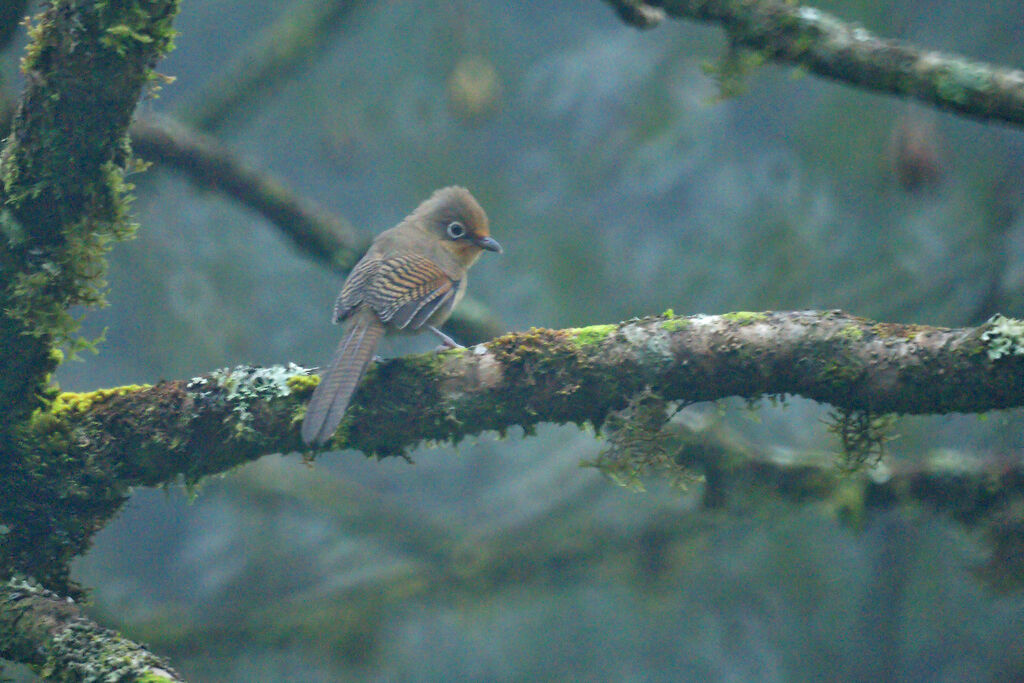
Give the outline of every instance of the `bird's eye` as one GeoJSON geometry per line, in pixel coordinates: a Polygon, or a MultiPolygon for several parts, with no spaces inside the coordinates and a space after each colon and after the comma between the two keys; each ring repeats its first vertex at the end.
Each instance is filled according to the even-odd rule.
{"type": "Polygon", "coordinates": [[[448,236],[453,240],[462,238],[466,235],[466,230],[463,224],[458,221],[453,221],[447,225],[446,231],[448,236]]]}

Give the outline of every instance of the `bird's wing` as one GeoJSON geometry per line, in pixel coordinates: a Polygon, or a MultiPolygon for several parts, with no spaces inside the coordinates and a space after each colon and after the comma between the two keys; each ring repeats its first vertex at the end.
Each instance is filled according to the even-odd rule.
{"type": "Polygon", "coordinates": [[[458,282],[449,276],[429,258],[415,254],[399,255],[379,260],[372,277],[362,291],[362,300],[370,304],[382,321],[401,329],[418,329],[437,311],[453,304],[458,288],[458,282]]]}
{"type": "Polygon", "coordinates": [[[344,284],[342,289],[337,298],[333,314],[333,322],[337,323],[346,318],[366,299],[366,294],[383,260],[378,257],[372,257],[366,256],[359,261],[350,273],[344,284]]]}

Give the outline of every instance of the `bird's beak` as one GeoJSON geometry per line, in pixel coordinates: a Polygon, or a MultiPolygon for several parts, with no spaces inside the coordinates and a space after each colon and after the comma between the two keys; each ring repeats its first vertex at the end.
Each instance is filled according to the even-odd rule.
{"type": "Polygon", "coordinates": [[[474,243],[481,248],[490,251],[501,254],[503,250],[500,244],[490,236],[483,237],[474,239],[474,243]]]}

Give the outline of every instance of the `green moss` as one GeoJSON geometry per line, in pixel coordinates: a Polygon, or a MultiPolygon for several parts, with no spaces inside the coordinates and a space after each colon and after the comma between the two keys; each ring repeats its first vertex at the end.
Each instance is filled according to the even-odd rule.
{"type": "Polygon", "coordinates": [[[673,487],[684,490],[690,485],[703,480],[703,476],[681,462],[679,456],[684,444],[675,431],[665,428],[670,418],[668,402],[650,391],[644,391],[632,397],[626,408],[610,414],[602,428],[608,446],[596,459],[581,461],[581,466],[596,468],[618,485],[636,492],[645,491],[643,479],[654,474],[666,475],[673,487]]]}
{"type": "Polygon", "coordinates": [[[827,429],[839,438],[842,448],[842,452],[837,463],[842,472],[853,473],[876,466],[884,457],[886,443],[892,439],[890,434],[897,418],[892,415],[837,408],[828,414],[827,429]]]}
{"type": "Polygon", "coordinates": [[[864,336],[864,331],[859,325],[851,323],[843,328],[837,335],[851,341],[860,341],[864,336]]]}
{"type": "Polygon", "coordinates": [[[96,343],[78,336],[81,310],[104,305],[106,254],[113,244],[133,236],[137,226],[128,218],[131,185],[123,179],[131,154],[125,134],[133,110],[152,75],[152,65],[172,44],[176,0],[127,1],[123,2],[84,2],[50,3],[29,29],[30,42],[22,64],[28,82],[0,163],[0,228],[5,244],[3,267],[0,271],[0,306],[6,319],[0,330],[5,381],[0,383],[0,408],[10,416],[29,397],[41,395],[57,360],[48,350],[54,346],[67,345],[71,355],[96,343]],[[113,36],[120,41],[118,50],[110,42],[113,36]]]}
{"type": "Polygon", "coordinates": [[[574,336],[575,341],[581,346],[586,346],[599,343],[618,329],[616,325],[605,324],[603,325],[594,325],[583,328],[576,328],[571,331],[574,336]]]}
{"type": "Polygon", "coordinates": [[[768,316],[764,313],[760,312],[754,312],[741,311],[726,313],[721,316],[724,319],[742,325],[748,325],[756,322],[768,320],[768,316]]]}
{"type": "Polygon", "coordinates": [[[670,318],[663,321],[659,326],[669,332],[675,332],[688,326],[691,324],[689,320],[685,318],[680,317],[678,318],[670,318]]]}
{"type": "Polygon", "coordinates": [[[860,378],[863,374],[863,370],[857,366],[857,364],[845,358],[840,357],[829,363],[818,373],[818,379],[823,382],[829,384],[832,389],[838,392],[849,389],[849,386],[860,378]]]}
{"type": "Polygon", "coordinates": [[[933,328],[919,325],[910,325],[891,323],[876,323],[869,328],[870,332],[880,338],[885,339],[897,339],[912,340],[920,333],[929,331],[933,328]]]}
{"type": "Polygon", "coordinates": [[[371,365],[353,395],[352,401],[331,444],[336,447],[356,447],[368,455],[386,456],[403,455],[409,447],[420,442],[430,443],[451,440],[456,443],[463,437],[464,426],[460,417],[446,410],[437,392],[439,369],[444,361],[439,354],[427,353],[395,359],[371,365]],[[409,386],[432,387],[427,391],[395,395],[394,386],[409,386]],[[386,417],[368,421],[367,416],[369,412],[386,417]],[[413,430],[407,427],[411,424],[417,425],[413,430]],[[372,411],[365,408],[372,405],[372,411]]]}

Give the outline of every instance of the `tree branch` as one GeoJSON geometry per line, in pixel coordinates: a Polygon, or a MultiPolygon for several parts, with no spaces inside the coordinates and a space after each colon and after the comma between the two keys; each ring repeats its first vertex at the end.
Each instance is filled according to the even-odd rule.
{"type": "Polygon", "coordinates": [[[16,578],[6,581],[0,588],[0,657],[27,664],[44,678],[65,681],[122,681],[173,682],[182,680],[168,664],[139,645],[90,621],[70,598],[63,598],[35,584],[16,578]]]}
{"type": "MultiPolygon", "coordinates": [[[[508,335],[470,349],[405,357],[377,364],[361,384],[333,445],[381,455],[401,454],[423,441],[457,440],[489,430],[503,432],[516,425],[529,431],[541,422],[601,424],[609,412],[624,407],[632,396],[648,389],[668,401],[710,401],[732,396],[799,395],[848,410],[874,414],[973,412],[1024,406],[1024,323],[999,318],[977,328],[951,329],[878,323],[837,312],[737,313],[685,318],[669,316],[570,330],[540,330],[508,335]]],[[[304,403],[313,384],[300,367],[226,369],[194,380],[162,383],[153,387],[109,390],[101,396],[73,395],[55,408],[55,416],[68,431],[73,454],[115,471],[122,485],[153,485],[173,480],[178,474],[194,480],[266,454],[301,449],[298,431],[304,403]]]]}
{"type": "MultiPolygon", "coordinates": [[[[838,312],[802,311],[679,317],[671,315],[570,330],[537,330],[504,336],[474,348],[407,357],[376,364],[361,384],[333,445],[381,455],[402,454],[422,441],[458,440],[490,429],[503,433],[515,425],[530,433],[539,422],[600,424],[639,395],[656,396],[658,401],[687,403],[736,396],[751,398],[795,394],[867,414],[973,412],[1024,406],[1024,323],[998,317],[977,328],[951,329],[877,323],[838,312]]],[[[66,566],[124,500],[131,486],[195,481],[270,453],[300,450],[299,425],[314,381],[303,368],[293,366],[222,370],[190,380],[58,396],[48,413],[40,413],[16,434],[20,453],[30,453],[45,466],[13,469],[0,478],[0,516],[7,528],[0,558],[7,571],[48,570],[50,584],[66,581],[66,566]]],[[[912,499],[928,499],[968,521],[1018,495],[1021,479],[1016,473],[969,500],[959,500],[940,484],[957,472],[943,470],[938,474],[907,474],[922,485],[912,499]]],[[[742,467],[703,444],[675,456],[683,467],[695,465],[706,474],[709,505],[723,498],[732,480],[749,471],[759,481],[774,472],[752,458],[742,467]]],[[[840,485],[834,472],[826,487],[821,464],[778,471],[779,486],[791,492],[804,485],[824,489],[840,485]]],[[[996,539],[998,557],[1010,557],[1021,540],[1011,517],[996,539]]]]}
{"type": "MultiPolygon", "coordinates": [[[[538,423],[601,423],[645,391],[664,401],[690,402],[794,394],[864,414],[976,412],[1024,406],[1024,323],[998,317],[977,328],[951,329],[877,323],[838,312],[804,311],[654,318],[568,330],[538,330],[504,336],[470,349],[412,356],[380,363],[368,372],[332,445],[380,455],[399,455],[425,441],[454,441],[489,430],[502,433],[517,425],[529,433],[538,423]]],[[[0,476],[0,520],[11,529],[4,538],[2,564],[57,586],[66,586],[67,561],[86,547],[92,535],[123,502],[132,486],[165,484],[181,477],[191,483],[270,453],[300,450],[299,427],[314,380],[303,367],[293,366],[222,370],[187,381],[163,382],[153,387],[123,387],[82,394],[63,394],[16,434],[19,452],[35,455],[0,476]]]]}
{"type": "Polygon", "coordinates": [[[877,37],[865,29],[811,7],[770,0],[607,0],[628,23],[647,27],[658,20],[648,20],[660,10],[672,17],[721,24],[732,44],[756,51],[771,60],[799,65],[818,75],[870,90],[913,97],[943,109],[982,120],[995,120],[1019,126],[1024,125],[1024,72],[971,60],[958,55],[926,50],[905,42],[877,37]]]}
{"type": "Polygon", "coordinates": [[[270,173],[245,165],[229,150],[211,137],[185,127],[165,117],[148,117],[134,122],[130,128],[133,150],[143,158],[173,168],[186,176],[198,187],[205,190],[218,190],[261,214],[280,229],[300,251],[339,270],[347,271],[353,266],[367,245],[358,243],[352,226],[315,203],[295,193],[270,173]]]}

